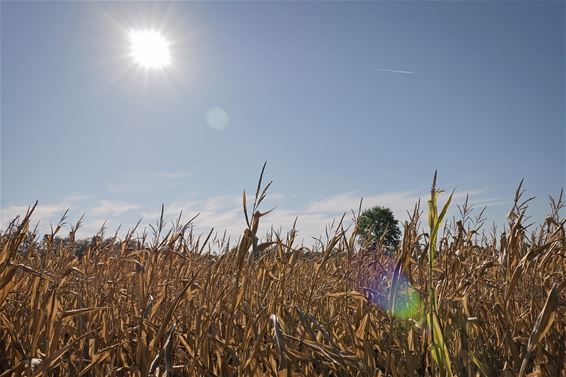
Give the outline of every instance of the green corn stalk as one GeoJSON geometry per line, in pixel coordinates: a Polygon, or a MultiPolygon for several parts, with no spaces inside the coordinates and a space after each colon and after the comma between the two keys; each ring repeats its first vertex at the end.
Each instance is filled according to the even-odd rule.
{"type": "Polygon", "coordinates": [[[444,374],[451,377],[453,376],[448,348],[446,344],[438,314],[435,291],[433,283],[433,265],[436,254],[436,248],[439,231],[453,196],[453,192],[442,208],[439,215],[437,206],[438,196],[444,191],[436,189],[436,182],[437,174],[435,170],[431,192],[431,197],[428,202],[429,210],[429,225],[430,229],[428,279],[428,299],[429,303],[428,307],[427,320],[430,333],[430,348],[432,358],[444,374]]]}

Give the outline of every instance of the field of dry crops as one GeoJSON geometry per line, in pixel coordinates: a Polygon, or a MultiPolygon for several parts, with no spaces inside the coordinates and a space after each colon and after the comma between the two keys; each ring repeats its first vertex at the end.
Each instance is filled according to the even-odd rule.
{"type": "Polygon", "coordinates": [[[75,226],[63,239],[59,227],[42,240],[30,240],[29,212],[1,233],[0,245],[0,375],[107,376],[123,375],[256,376],[566,376],[566,320],[565,315],[566,257],[565,221],[560,217],[562,199],[551,200],[551,212],[544,224],[527,226],[525,212],[527,204],[518,190],[506,233],[477,229],[483,222],[481,217],[471,217],[467,204],[460,206],[461,219],[443,219],[445,212],[437,206],[439,192],[433,187],[430,201],[422,213],[417,207],[403,227],[403,243],[395,255],[386,255],[359,244],[354,226],[346,229],[341,221],[328,229],[327,236],[308,248],[297,244],[295,229],[284,235],[272,233],[260,238],[262,214],[258,209],[266,191],[259,187],[251,211],[244,213],[248,225],[236,246],[212,236],[196,238],[186,224],[174,223],[169,230],[162,220],[147,234],[130,231],[125,239],[94,237],[87,243],[74,241],[75,226]]]}

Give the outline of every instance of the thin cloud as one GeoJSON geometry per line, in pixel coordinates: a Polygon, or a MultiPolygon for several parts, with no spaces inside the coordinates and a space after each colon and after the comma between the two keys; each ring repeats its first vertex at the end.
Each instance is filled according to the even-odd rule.
{"type": "MultiPolygon", "coordinates": [[[[80,237],[92,236],[100,227],[104,221],[108,220],[106,224],[109,229],[113,229],[123,220],[120,216],[127,212],[142,208],[139,204],[109,200],[93,200],[93,197],[84,195],[80,196],[76,195],[67,197],[60,201],[43,203],[39,202],[32,215],[31,220],[32,224],[39,223],[38,230],[40,234],[50,231],[50,224],[57,224],[61,219],[62,214],[68,210],[65,229],[68,229],[70,225],[75,223],[84,212],[85,216],[84,226],[80,230],[80,237]],[[89,234],[92,230],[93,234],[89,234]]],[[[0,210],[1,226],[3,230],[14,219],[19,216],[24,216],[29,206],[21,205],[14,205],[0,210]]]]}
{"type": "MultiPolygon", "coordinates": [[[[32,222],[34,221],[41,220],[41,222],[57,222],[65,211],[76,206],[80,206],[79,203],[87,201],[91,198],[91,196],[83,195],[72,195],[74,196],[69,196],[58,202],[46,203],[38,203],[37,207],[36,207],[32,216],[32,222]]],[[[17,205],[0,209],[0,226],[4,228],[14,219],[19,216],[23,217],[30,206],[26,205],[17,205]]]]}
{"type": "Polygon", "coordinates": [[[372,70],[380,71],[385,72],[395,73],[413,75],[411,74],[415,74],[415,72],[414,71],[398,70],[394,69],[378,68],[372,68],[372,70]]]}
{"type": "MultiPolygon", "coordinates": [[[[274,211],[260,220],[260,237],[273,229],[284,234],[289,231],[297,218],[298,240],[310,244],[312,237],[319,237],[325,233],[326,227],[346,214],[344,226],[352,225],[351,211],[357,212],[363,195],[362,210],[378,206],[388,207],[401,222],[407,219],[407,212],[412,210],[417,202],[421,201],[421,211],[426,213],[429,194],[425,188],[418,191],[401,191],[367,195],[354,191],[341,193],[309,202],[302,206],[291,209],[286,203],[287,196],[275,193],[268,196],[260,208],[262,212],[277,206],[274,211]]],[[[32,218],[33,223],[40,220],[40,232],[48,232],[50,223],[57,223],[62,213],[70,207],[71,211],[67,224],[72,224],[80,214],[85,213],[85,222],[80,231],[80,237],[88,237],[97,232],[107,218],[106,226],[109,234],[115,231],[120,223],[126,229],[134,224],[132,219],[143,218],[142,226],[154,223],[161,215],[161,207],[151,207],[137,203],[76,196],[67,198],[59,202],[40,204],[32,218]]],[[[199,214],[194,223],[194,231],[198,234],[207,233],[213,228],[219,235],[224,232],[234,240],[241,236],[246,225],[242,205],[241,194],[213,196],[206,198],[178,201],[165,205],[164,216],[168,222],[176,219],[182,211],[181,221],[186,222],[199,214]]],[[[486,205],[490,208],[509,203],[505,200],[487,196],[486,190],[474,190],[466,192],[456,192],[448,216],[459,218],[457,204],[462,204],[468,194],[469,202],[479,209],[486,205]]],[[[20,205],[1,210],[3,228],[15,216],[25,214],[27,207],[20,205]]],[[[440,197],[441,204],[448,198],[449,190],[440,197]]],[[[253,201],[248,197],[248,205],[253,201]]]]}
{"type": "Polygon", "coordinates": [[[141,206],[133,203],[126,202],[122,202],[106,200],[100,200],[97,207],[95,207],[90,211],[93,215],[102,217],[111,216],[117,216],[125,212],[141,208],[141,206]]]}
{"type": "MultiPolygon", "coordinates": [[[[305,209],[305,213],[327,213],[348,212],[353,209],[358,209],[362,195],[355,192],[347,192],[309,203],[305,209]]],[[[374,195],[365,196],[363,200],[363,208],[371,207],[379,205],[395,209],[400,209],[413,206],[419,198],[416,192],[406,191],[400,192],[392,192],[374,195]]]]}
{"type": "MultiPolygon", "coordinates": [[[[67,204],[61,203],[51,203],[53,204],[42,205],[37,207],[34,211],[32,220],[35,219],[53,219],[58,216],[59,217],[69,208],[67,204]]],[[[26,213],[29,207],[27,206],[13,206],[1,210],[1,225],[3,229],[14,219],[19,216],[21,220],[26,213]]]]}

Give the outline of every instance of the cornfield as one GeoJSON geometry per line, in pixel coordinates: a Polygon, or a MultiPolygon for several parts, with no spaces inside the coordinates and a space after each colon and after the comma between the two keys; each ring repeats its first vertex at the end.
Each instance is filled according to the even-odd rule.
{"type": "Polygon", "coordinates": [[[145,233],[132,228],[123,239],[96,236],[87,242],[74,240],[80,221],[62,238],[63,221],[40,241],[29,228],[33,207],[2,231],[0,242],[0,376],[166,376],[566,376],[566,328],[564,290],[566,283],[566,244],[562,196],[551,200],[551,213],[540,226],[526,225],[528,201],[519,185],[505,232],[484,231],[482,215],[472,217],[467,201],[459,206],[460,217],[445,218],[451,200],[433,185],[427,207],[422,211],[418,203],[403,226],[403,243],[393,255],[359,242],[355,225],[345,225],[344,218],[328,227],[326,234],[309,248],[300,243],[295,228],[284,235],[273,230],[260,238],[262,218],[267,214],[259,210],[269,187],[260,179],[252,204],[243,196],[243,214],[247,225],[236,245],[214,235],[195,237],[189,223],[173,222],[170,227],[162,218],[145,233]],[[421,225],[421,217],[427,214],[429,224],[421,225]]]}

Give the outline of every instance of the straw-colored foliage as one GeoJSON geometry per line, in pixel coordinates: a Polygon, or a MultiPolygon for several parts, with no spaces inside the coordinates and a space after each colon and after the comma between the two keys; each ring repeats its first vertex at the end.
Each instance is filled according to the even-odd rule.
{"type": "Polygon", "coordinates": [[[403,241],[395,256],[372,252],[356,241],[355,227],[346,228],[341,221],[329,228],[326,238],[315,241],[310,249],[298,244],[294,228],[285,237],[272,232],[260,238],[263,213],[258,209],[267,191],[259,184],[250,213],[244,196],[246,229],[235,247],[212,235],[196,238],[188,224],[173,223],[170,230],[161,219],[149,235],[132,229],[124,239],[95,237],[87,243],[73,240],[78,223],[66,238],[57,238],[64,228],[58,227],[42,240],[30,240],[30,212],[3,231],[0,241],[0,375],[52,376],[154,376],[175,375],[198,376],[517,376],[564,376],[566,372],[566,324],[564,305],[566,278],[565,221],[560,218],[561,199],[552,200],[552,213],[540,227],[525,225],[525,204],[518,189],[506,233],[483,231],[481,216],[472,219],[466,202],[460,208],[460,218],[444,220],[435,210],[439,193],[434,187],[429,204],[430,225],[421,228],[418,204],[404,226],[403,241]]]}

